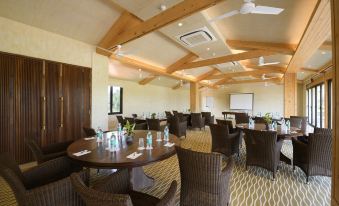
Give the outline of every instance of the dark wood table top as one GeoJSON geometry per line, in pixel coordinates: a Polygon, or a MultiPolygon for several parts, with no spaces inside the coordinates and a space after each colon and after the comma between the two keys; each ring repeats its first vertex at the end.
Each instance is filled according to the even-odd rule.
{"type": "MultiPolygon", "coordinates": [[[[129,145],[125,144],[121,144],[119,151],[113,152],[106,150],[107,145],[104,143],[97,143],[95,139],[90,140],[86,140],[82,138],[76,141],[69,146],[67,150],[67,155],[74,160],[80,163],[84,166],[94,168],[130,168],[143,166],[151,163],[163,160],[170,157],[176,153],[174,146],[170,147],[164,147],[165,142],[163,141],[160,142],[156,141],[157,136],[156,131],[152,131],[153,140],[152,144],[154,149],[150,150],[138,150],[139,142],[139,138],[144,138],[144,143],[146,148],[146,140],[147,130],[136,130],[133,139],[133,143],[129,145]],[[90,150],[91,153],[78,157],[73,154],[83,150],[90,150]],[[126,157],[135,152],[142,153],[142,155],[135,159],[130,159],[126,157]]],[[[174,143],[178,146],[180,146],[180,141],[175,135],[169,134],[169,142],[174,143]]],[[[104,134],[104,139],[106,135],[112,136],[112,132],[109,132],[104,134]]],[[[162,133],[162,140],[163,138],[163,131],[162,133]]]]}
{"type": "MultiPolygon", "coordinates": [[[[292,126],[290,130],[285,132],[281,131],[281,127],[282,126],[278,125],[278,129],[276,130],[268,130],[271,131],[276,131],[278,136],[284,138],[289,138],[301,136],[305,135],[307,134],[303,134],[303,132],[298,128],[293,127],[292,126]]],[[[251,130],[266,131],[267,131],[266,128],[265,124],[259,123],[255,123],[254,126],[255,127],[251,130]]],[[[242,124],[236,124],[236,127],[240,129],[249,129],[249,125],[246,123],[242,124]]]]}

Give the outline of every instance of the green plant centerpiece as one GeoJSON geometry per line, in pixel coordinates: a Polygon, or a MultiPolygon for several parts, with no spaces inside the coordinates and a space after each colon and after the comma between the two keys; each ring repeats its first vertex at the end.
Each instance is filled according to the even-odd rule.
{"type": "Polygon", "coordinates": [[[133,142],[133,138],[134,132],[135,124],[136,123],[132,124],[128,121],[127,121],[124,127],[125,127],[126,131],[126,142],[127,144],[131,144],[133,142]]]}
{"type": "Polygon", "coordinates": [[[152,113],[151,116],[152,119],[155,119],[156,115],[156,113],[152,113]]]}
{"type": "Polygon", "coordinates": [[[269,125],[272,124],[272,115],[270,113],[266,113],[263,118],[265,122],[266,130],[269,130],[269,125]]]}

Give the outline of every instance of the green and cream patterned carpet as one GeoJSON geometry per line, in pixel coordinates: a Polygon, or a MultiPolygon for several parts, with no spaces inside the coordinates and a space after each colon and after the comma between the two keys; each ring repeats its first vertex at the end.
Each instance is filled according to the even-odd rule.
{"type": "MultiPolygon", "coordinates": [[[[305,184],[305,176],[298,167],[293,173],[291,166],[281,163],[281,167],[277,174],[275,182],[271,180],[271,173],[264,169],[256,167],[249,167],[248,171],[245,170],[245,158],[246,160],[245,144],[242,145],[240,158],[234,157],[236,163],[233,172],[231,183],[231,205],[236,206],[321,206],[330,205],[331,182],[331,178],[327,177],[311,177],[309,184],[305,184]]],[[[167,190],[170,184],[174,180],[178,180],[179,186],[177,193],[177,205],[179,205],[180,189],[180,176],[177,157],[174,156],[166,160],[156,163],[144,167],[146,174],[156,179],[154,187],[142,189],[142,191],[161,198],[167,190]]],[[[210,152],[211,142],[211,138],[209,130],[206,127],[206,131],[188,131],[187,138],[182,140],[182,146],[193,150],[205,152],[210,152]]],[[[4,181],[0,178],[0,205],[16,205],[13,194],[4,181]]],[[[292,143],[286,140],[283,146],[283,152],[287,157],[292,157],[292,143]]],[[[112,171],[106,170],[101,170],[98,176],[94,170],[92,172],[92,182],[104,177],[112,171]]]]}

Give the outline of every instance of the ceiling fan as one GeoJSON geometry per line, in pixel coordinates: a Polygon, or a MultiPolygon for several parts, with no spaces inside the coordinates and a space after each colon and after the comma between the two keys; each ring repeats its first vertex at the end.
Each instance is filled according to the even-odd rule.
{"type": "Polygon", "coordinates": [[[244,2],[240,9],[238,10],[234,10],[221,15],[209,20],[209,22],[212,22],[226,18],[239,14],[260,14],[277,15],[281,13],[284,9],[280,8],[264,6],[256,6],[254,2],[254,0],[244,0],[244,2]]]}
{"type": "Polygon", "coordinates": [[[265,63],[264,57],[263,56],[259,57],[258,67],[259,66],[264,66],[273,65],[280,64],[280,62],[271,62],[265,63]]]}
{"type": "Polygon", "coordinates": [[[122,50],[122,46],[121,45],[117,45],[115,50],[114,50],[113,54],[118,57],[122,57],[126,55],[128,55],[128,53],[122,50]]]}

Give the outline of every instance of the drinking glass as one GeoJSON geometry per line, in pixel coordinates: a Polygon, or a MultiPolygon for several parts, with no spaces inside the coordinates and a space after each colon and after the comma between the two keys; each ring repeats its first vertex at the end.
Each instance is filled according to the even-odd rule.
{"type": "Polygon", "coordinates": [[[140,150],[142,148],[144,148],[144,138],[139,138],[139,146],[140,150]]]}
{"type": "Polygon", "coordinates": [[[161,132],[159,130],[157,133],[157,141],[161,141],[161,132]]]}

